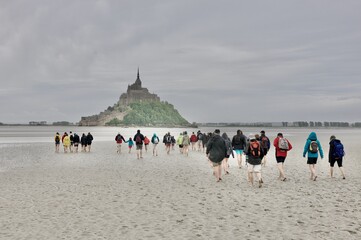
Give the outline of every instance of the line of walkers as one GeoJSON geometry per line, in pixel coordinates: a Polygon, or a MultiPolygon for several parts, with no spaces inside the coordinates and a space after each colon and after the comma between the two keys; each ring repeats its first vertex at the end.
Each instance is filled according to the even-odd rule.
{"type": "Polygon", "coordinates": [[[84,152],[90,152],[93,139],[93,137],[90,132],[86,135],[83,132],[81,137],[76,133],[72,133],[72,131],[70,131],[70,133],[65,132],[61,137],[59,133],[60,132],[56,132],[54,139],[55,141],[55,152],[59,154],[60,143],[63,143],[64,153],[73,152],[78,153],[78,149],[80,144],[81,146],[81,151],[84,152]]]}
{"type": "MultiPolygon", "coordinates": [[[[220,130],[216,129],[206,145],[206,154],[213,169],[213,174],[218,182],[222,180],[222,169],[226,175],[229,173],[228,168],[229,168],[228,159],[235,151],[239,169],[242,168],[242,154],[246,155],[247,179],[253,187],[255,177],[259,187],[262,187],[263,181],[261,171],[263,166],[265,166],[267,161],[267,154],[271,146],[269,138],[265,135],[265,131],[260,132],[261,135],[249,135],[248,138],[244,135],[241,130],[237,130],[237,134],[230,140],[226,133],[220,134],[220,130]]],[[[323,150],[315,132],[311,132],[304,146],[303,157],[307,157],[307,161],[310,171],[310,179],[316,181],[317,177],[316,168],[317,160],[319,156],[323,159],[324,155],[323,150]]],[[[285,173],[284,166],[288,151],[292,149],[290,141],[284,137],[282,133],[278,133],[273,142],[279,175],[278,180],[283,181],[287,180],[285,173]]],[[[329,150],[330,176],[333,177],[333,166],[337,162],[343,178],[346,179],[342,165],[343,158],[345,154],[343,144],[333,135],[330,137],[329,150]]]]}

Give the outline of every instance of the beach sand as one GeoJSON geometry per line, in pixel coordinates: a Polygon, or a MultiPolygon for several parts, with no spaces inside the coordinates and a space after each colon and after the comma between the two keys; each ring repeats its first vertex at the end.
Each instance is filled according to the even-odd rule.
{"type": "MultiPolygon", "coordinates": [[[[204,153],[190,151],[189,157],[180,155],[177,148],[168,156],[165,151],[163,145],[159,145],[159,157],[153,157],[151,151],[146,152],[143,159],[137,161],[134,149],[132,154],[127,154],[127,147],[123,145],[123,154],[117,154],[115,143],[110,141],[94,142],[91,153],[56,154],[52,143],[8,144],[1,144],[0,167],[0,239],[361,239],[361,188],[359,155],[360,151],[356,141],[351,140],[346,143],[348,154],[344,161],[347,180],[342,180],[339,171],[335,166],[335,179],[328,176],[329,169],[327,157],[317,163],[318,175],[317,181],[310,181],[306,159],[301,157],[305,138],[301,138],[289,138],[294,146],[286,161],[286,174],[289,180],[285,182],[277,181],[278,174],[273,148],[269,154],[267,166],[263,170],[264,187],[250,187],[246,179],[246,170],[237,168],[235,159],[230,158],[230,174],[223,177],[222,182],[216,183],[204,153]]],[[[325,152],[329,151],[325,140],[323,144],[325,152]]]]}

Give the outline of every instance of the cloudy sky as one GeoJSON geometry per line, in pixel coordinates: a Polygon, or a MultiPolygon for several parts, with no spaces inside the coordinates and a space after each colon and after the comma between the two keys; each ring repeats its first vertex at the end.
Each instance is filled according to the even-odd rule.
{"type": "Polygon", "coordinates": [[[171,102],[189,122],[245,122],[268,121],[361,121],[361,0],[274,0],[270,1],[222,0],[136,0],[132,1],[110,0],[13,0],[0,2],[0,113],[0,123],[26,123],[30,121],[63,121],[78,122],[81,117],[96,114],[117,102],[119,97],[136,78],[138,65],[143,84],[150,92],[158,94],[162,100],[171,102]]]}

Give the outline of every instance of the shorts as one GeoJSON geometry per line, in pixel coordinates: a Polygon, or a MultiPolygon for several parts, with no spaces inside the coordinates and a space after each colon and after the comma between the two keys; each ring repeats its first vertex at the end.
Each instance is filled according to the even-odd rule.
{"type": "Polygon", "coordinates": [[[284,163],[284,162],[286,158],[287,157],[280,157],[282,156],[278,157],[276,155],[276,159],[277,163],[284,163]]]}
{"type": "Polygon", "coordinates": [[[212,166],[214,167],[219,166],[223,163],[221,162],[214,162],[210,161],[212,162],[212,166]]]}
{"type": "Polygon", "coordinates": [[[257,172],[255,173],[261,172],[261,164],[255,165],[249,164],[248,162],[248,172],[250,173],[257,172]]]}
{"type": "Polygon", "coordinates": [[[140,144],[136,144],[136,150],[142,150],[143,145],[140,144]]]}
{"type": "Polygon", "coordinates": [[[312,158],[309,157],[307,161],[307,164],[317,164],[317,158],[311,157],[312,158]]]}
{"type": "Polygon", "coordinates": [[[335,162],[337,162],[338,166],[338,167],[342,167],[342,163],[343,161],[342,160],[344,159],[340,158],[338,159],[332,158],[329,160],[330,166],[330,167],[334,167],[335,162]]]}
{"type": "Polygon", "coordinates": [[[74,146],[77,147],[78,147],[79,144],[78,143],[74,143],[74,146]]]}
{"type": "Polygon", "coordinates": [[[243,150],[241,149],[236,149],[234,150],[236,154],[241,155],[243,152],[243,150]]]}
{"type": "Polygon", "coordinates": [[[183,148],[183,145],[179,145],[179,148],[183,148]]]}

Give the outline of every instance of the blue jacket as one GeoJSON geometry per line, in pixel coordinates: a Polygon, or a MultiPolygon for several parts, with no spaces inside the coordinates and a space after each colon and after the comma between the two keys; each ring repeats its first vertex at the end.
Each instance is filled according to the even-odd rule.
{"type": "Polygon", "coordinates": [[[305,144],[303,153],[303,157],[306,157],[306,153],[309,158],[318,158],[318,152],[319,152],[322,159],[324,156],[322,147],[319,141],[315,132],[311,132],[305,144]],[[310,145],[312,141],[316,141],[318,145],[318,150],[320,150],[316,153],[314,153],[310,152],[310,145]]]}

